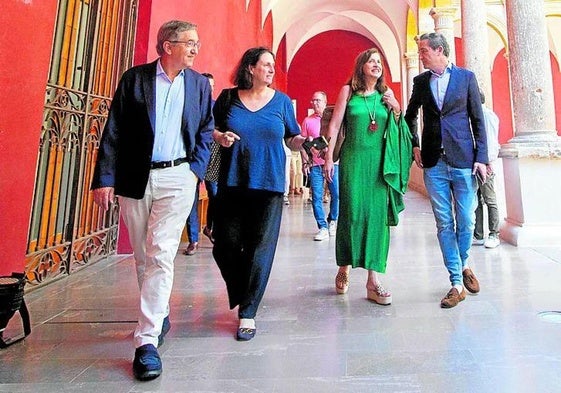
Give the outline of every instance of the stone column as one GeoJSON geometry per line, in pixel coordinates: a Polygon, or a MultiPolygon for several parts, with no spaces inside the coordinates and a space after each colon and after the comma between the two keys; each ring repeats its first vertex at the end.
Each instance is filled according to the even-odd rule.
{"type": "MultiPolygon", "coordinates": [[[[422,72],[421,68],[423,68],[419,60],[418,52],[411,51],[404,54],[406,68],[407,84],[407,96],[404,102],[407,103],[410,99],[413,87],[413,78],[422,72]]],[[[424,183],[422,170],[418,168],[415,164],[412,164],[410,172],[410,177],[408,187],[412,190],[419,192],[428,197],[424,183]]],[[[418,36],[414,38],[418,44],[418,36]]],[[[405,111],[407,104],[403,105],[405,111]]],[[[418,134],[421,134],[420,129],[418,134]]]]}
{"type": "Polygon", "coordinates": [[[543,0],[505,0],[509,48],[510,75],[512,91],[515,137],[500,148],[504,166],[507,209],[507,218],[501,229],[501,238],[515,245],[522,246],[557,245],[561,244],[561,205],[558,200],[561,192],[561,138],[557,136],[555,128],[555,115],[552,79],[543,0]]]}
{"type": "Polygon", "coordinates": [[[491,66],[489,59],[489,49],[487,23],[487,17],[485,0],[461,0],[461,14],[462,38],[466,68],[474,72],[477,78],[480,87],[485,94],[486,102],[487,106],[492,108],[492,102],[491,66]]]}
{"type": "Polygon", "coordinates": [[[456,55],[455,51],[454,30],[454,19],[456,15],[457,8],[453,7],[448,7],[444,8],[438,7],[440,8],[433,8],[429,11],[431,16],[434,20],[435,24],[435,32],[440,33],[444,35],[448,43],[450,48],[450,52],[449,59],[452,63],[455,63],[456,55]]]}
{"type": "Polygon", "coordinates": [[[404,54],[406,66],[407,78],[407,96],[405,101],[409,100],[411,96],[413,85],[413,78],[419,74],[419,58],[417,52],[408,52],[404,54]]]}

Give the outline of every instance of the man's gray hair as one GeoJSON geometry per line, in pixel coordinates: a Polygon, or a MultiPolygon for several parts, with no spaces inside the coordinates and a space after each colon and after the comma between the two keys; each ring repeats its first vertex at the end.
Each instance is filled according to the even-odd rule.
{"type": "Polygon", "coordinates": [[[439,47],[442,47],[444,56],[449,57],[450,49],[445,36],[440,33],[433,32],[429,33],[425,33],[420,36],[418,40],[428,40],[429,47],[435,50],[439,47]]]}
{"type": "Polygon", "coordinates": [[[163,24],[160,28],[157,35],[157,40],[156,49],[159,56],[161,56],[164,54],[163,43],[166,41],[174,41],[179,38],[179,34],[185,31],[193,30],[197,30],[197,25],[193,23],[189,22],[176,20],[172,20],[163,24]]]}

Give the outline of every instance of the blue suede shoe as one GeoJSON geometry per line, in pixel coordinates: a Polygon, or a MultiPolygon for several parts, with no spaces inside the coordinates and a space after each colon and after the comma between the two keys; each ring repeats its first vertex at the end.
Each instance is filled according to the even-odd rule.
{"type": "Polygon", "coordinates": [[[158,337],[158,347],[160,347],[164,342],[164,338],[165,336],[169,331],[171,327],[171,322],[170,324],[169,316],[166,316],[163,321],[162,326],[161,332],[159,336],[158,337]]]}
{"type": "Polygon", "coordinates": [[[136,379],[143,381],[151,380],[160,376],[162,372],[162,365],[160,357],[156,348],[151,344],[146,344],[136,349],[133,364],[133,373],[136,379]]]}
{"type": "Polygon", "coordinates": [[[256,333],[256,329],[254,328],[238,328],[236,337],[238,341],[248,341],[252,339],[255,335],[256,333]]]}

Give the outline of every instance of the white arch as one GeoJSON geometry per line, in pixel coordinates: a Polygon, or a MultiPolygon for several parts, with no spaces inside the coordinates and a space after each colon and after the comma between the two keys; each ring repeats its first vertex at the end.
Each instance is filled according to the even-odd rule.
{"type": "Polygon", "coordinates": [[[286,37],[287,65],[289,67],[294,57],[303,44],[315,36],[324,32],[334,30],[343,30],[350,31],[360,34],[376,43],[387,59],[394,82],[401,82],[403,69],[402,61],[407,33],[406,29],[408,12],[411,6],[417,8],[417,2],[409,0],[394,0],[390,2],[382,0],[355,0],[328,3],[318,0],[284,2],[279,0],[262,0],[262,27],[269,13],[272,13],[273,23],[273,51],[277,50],[283,38],[286,37]]]}
{"type": "Polygon", "coordinates": [[[337,26],[337,30],[345,30],[359,34],[374,42],[380,49],[386,58],[393,78],[393,82],[401,82],[401,57],[402,50],[399,45],[400,43],[386,24],[380,19],[370,14],[356,11],[342,13],[337,15],[327,15],[327,16],[316,14],[307,19],[317,19],[309,29],[303,23],[297,24],[286,33],[287,66],[290,67],[291,62],[298,51],[306,42],[317,35],[327,31],[334,30],[333,26],[337,26]],[[375,36],[372,32],[376,32],[375,36]]]}

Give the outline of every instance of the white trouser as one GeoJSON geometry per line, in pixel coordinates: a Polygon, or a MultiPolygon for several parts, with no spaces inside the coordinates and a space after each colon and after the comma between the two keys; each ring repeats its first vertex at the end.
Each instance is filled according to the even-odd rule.
{"type": "Polygon", "coordinates": [[[121,214],[127,227],[135,258],[137,275],[140,291],[140,314],[134,335],[135,348],[147,344],[157,345],[163,321],[168,313],[168,306],[173,282],[174,262],[181,238],[181,234],[194,200],[197,178],[191,170],[188,162],[175,167],[151,170],[144,197],[140,200],[120,196],[119,201],[121,214]]]}
{"type": "Polygon", "coordinates": [[[285,168],[285,189],[284,194],[286,197],[289,193],[290,189],[290,173],[291,163],[292,153],[290,149],[285,143],[283,143],[283,147],[286,155],[285,168]]]}

